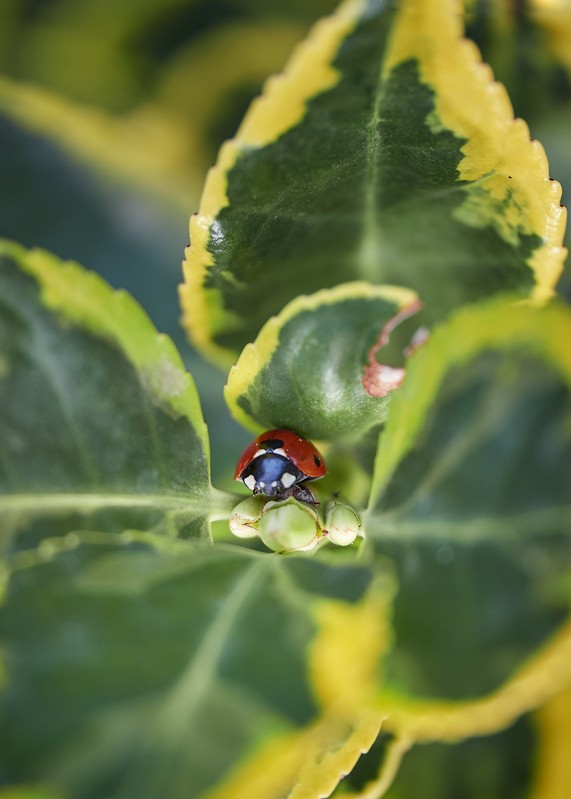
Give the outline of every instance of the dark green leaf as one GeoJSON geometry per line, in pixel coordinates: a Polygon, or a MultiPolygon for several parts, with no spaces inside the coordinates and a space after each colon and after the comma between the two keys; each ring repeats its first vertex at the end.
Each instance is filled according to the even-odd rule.
{"type": "Polygon", "coordinates": [[[507,95],[482,66],[474,49],[464,41],[450,0],[404,0],[399,5],[381,0],[349,1],[317,29],[295,55],[284,74],[268,83],[265,94],[253,104],[235,138],[224,146],[205,186],[199,213],[191,218],[191,239],[182,298],[188,327],[197,345],[216,359],[227,362],[256,336],[264,322],[298,294],[356,280],[403,285],[416,291],[424,302],[426,320],[438,319],[457,306],[504,290],[549,297],[562,269],[564,214],[559,205],[560,188],[551,182],[542,146],[531,142],[524,122],[515,121],[507,95]]]}
{"type": "Polygon", "coordinates": [[[457,739],[467,734],[496,731],[525,710],[541,704],[571,678],[571,590],[571,365],[568,343],[571,338],[571,313],[557,306],[541,311],[497,301],[459,313],[449,323],[439,328],[426,346],[413,357],[404,385],[393,401],[385,435],[381,436],[371,503],[364,525],[372,547],[394,562],[399,586],[393,613],[395,643],[385,666],[386,682],[383,692],[396,729],[412,727],[420,738],[457,739]]]}
{"type": "Polygon", "coordinates": [[[4,782],[44,782],[77,799],[193,799],[207,795],[232,799],[279,799],[296,783],[302,766],[315,754],[317,767],[325,750],[335,749],[320,779],[341,779],[334,763],[356,732],[356,713],[367,674],[375,674],[382,640],[370,640],[379,627],[369,614],[386,592],[366,567],[324,564],[316,559],[262,555],[237,548],[192,547],[190,543],[149,536],[89,534],[45,541],[37,552],[16,555],[0,621],[8,681],[1,699],[0,768],[4,782]]]}
{"type": "Polygon", "coordinates": [[[80,528],[120,531],[128,527],[192,536],[208,536],[207,518],[225,505],[209,484],[208,439],[194,385],[170,340],[157,334],[145,314],[127,294],[111,290],[100,278],[71,263],[62,263],[43,251],[29,251],[4,242],[0,251],[0,513],[3,548],[33,546],[41,537],[80,528]]]}

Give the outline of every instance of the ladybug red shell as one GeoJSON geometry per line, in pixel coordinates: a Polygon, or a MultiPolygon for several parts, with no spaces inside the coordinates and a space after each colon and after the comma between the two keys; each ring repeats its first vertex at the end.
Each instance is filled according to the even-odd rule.
{"type": "Polygon", "coordinates": [[[326,466],[322,455],[312,443],[292,431],[281,429],[273,429],[258,436],[244,451],[237,464],[235,479],[240,480],[256,495],[261,494],[279,501],[292,496],[302,501],[316,504],[313,494],[305,483],[322,477],[326,472],[326,466]]]}

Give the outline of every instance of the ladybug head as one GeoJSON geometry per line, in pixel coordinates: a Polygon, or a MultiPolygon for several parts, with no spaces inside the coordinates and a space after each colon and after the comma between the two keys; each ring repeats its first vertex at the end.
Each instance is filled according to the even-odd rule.
{"type": "Polygon", "coordinates": [[[255,457],[241,473],[240,478],[248,488],[253,491],[254,495],[261,495],[278,499],[283,499],[290,495],[293,486],[306,477],[288,458],[273,452],[268,452],[255,457]]]}

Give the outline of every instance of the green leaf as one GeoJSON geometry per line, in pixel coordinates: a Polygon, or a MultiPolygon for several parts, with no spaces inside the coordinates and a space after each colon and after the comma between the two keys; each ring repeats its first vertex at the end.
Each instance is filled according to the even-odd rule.
{"type": "Polygon", "coordinates": [[[235,418],[247,427],[257,431],[273,428],[292,429],[309,438],[323,440],[358,436],[386,419],[389,397],[372,396],[364,387],[364,372],[371,350],[378,340],[383,327],[398,314],[416,305],[416,295],[409,290],[388,286],[376,287],[361,281],[296,299],[265,325],[254,343],[247,346],[230,372],[225,392],[227,402],[235,418]]]}
{"type": "Polygon", "coordinates": [[[473,46],[462,39],[457,4],[449,0],[404,0],[397,6],[377,0],[349,0],[332,16],[318,25],[282,74],[267,83],[265,93],[251,107],[235,138],[225,144],[207,181],[198,213],[191,218],[191,246],[187,253],[182,300],[187,327],[197,346],[224,364],[256,336],[262,325],[298,294],[356,280],[403,285],[415,290],[425,303],[427,321],[438,320],[458,305],[506,290],[543,299],[552,294],[565,255],[561,247],[565,217],[559,204],[561,188],[550,180],[542,146],[531,142],[524,121],[515,121],[507,95],[482,64],[473,46]]]}
{"type": "Polygon", "coordinates": [[[235,547],[209,547],[142,534],[82,534],[44,541],[38,551],[15,555],[0,621],[7,679],[0,703],[0,762],[3,781],[44,783],[76,799],[138,799],[215,797],[219,799],[277,799],[295,792],[300,773],[331,790],[378,734],[381,717],[362,710],[370,700],[380,654],[387,641],[384,608],[390,596],[390,581],[374,579],[372,569],[340,562],[328,564],[315,559],[264,555],[235,547]]]}
{"type": "Polygon", "coordinates": [[[42,537],[81,528],[120,531],[127,527],[191,536],[208,536],[207,518],[228,503],[209,486],[208,438],[194,384],[169,338],[157,334],[144,312],[126,293],[113,291],[102,279],[72,263],[63,263],[42,250],[28,251],[9,243],[0,244],[0,508],[2,548],[32,546],[42,537]]]}
{"type": "Polygon", "coordinates": [[[371,547],[393,562],[399,588],[393,611],[394,646],[384,666],[383,702],[391,714],[389,726],[401,734],[412,729],[414,738],[450,740],[497,731],[527,710],[538,707],[571,680],[571,351],[571,311],[555,305],[541,311],[501,300],[461,311],[434,332],[428,344],[412,357],[404,384],[393,400],[385,434],[380,437],[370,508],[363,521],[371,547]]]}

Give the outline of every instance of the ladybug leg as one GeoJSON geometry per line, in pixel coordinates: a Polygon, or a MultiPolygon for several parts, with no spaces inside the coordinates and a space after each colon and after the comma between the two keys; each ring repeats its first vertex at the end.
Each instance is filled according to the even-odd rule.
{"type": "Polygon", "coordinates": [[[307,486],[303,484],[297,484],[292,487],[291,491],[291,495],[297,500],[313,506],[316,506],[320,504],[316,499],[314,494],[312,490],[307,486]]]}

